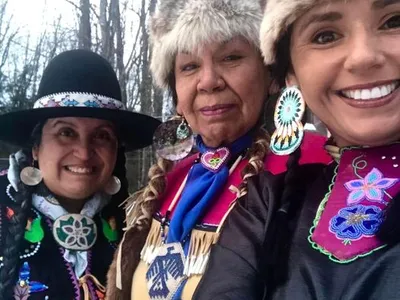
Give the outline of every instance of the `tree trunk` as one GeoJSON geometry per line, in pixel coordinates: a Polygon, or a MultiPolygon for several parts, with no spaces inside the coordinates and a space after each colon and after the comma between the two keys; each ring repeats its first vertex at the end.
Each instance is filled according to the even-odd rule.
{"type": "Polygon", "coordinates": [[[111,0],[111,6],[110,4],[111,14],[111,18],[113,25],[115,29],[116,41],[115,53],[116,59],[116,67],[121,88],[123,102],[126,104],[127,96],[127,78],[125,70],[124,59],[124,52],[123,33],[121,23],[121,18],[119,0],[111,0]]]}
{"type": "Polygon", "coordinates": [[[152,79],[150,74],[149,65],[149,36],[147,32],[146,25],[147,16],[146,9],[146,0],[142,0],[142,5],[140,15],[141,37],[141,81],[139,91],[141,110],[144,113],[149,114],[153,114],[152,101],[151,97],[152,83],[152,79]]]}
{"type": "Polygon", "coordinates": [[[91,33],[90,12],[90,0],[80,0],[80,10],[81,16],[80,14],[79,28],[79,32],[78,36],[79,46],[80,49],[85,49],[90,50],[91,48],[91,33]]]}

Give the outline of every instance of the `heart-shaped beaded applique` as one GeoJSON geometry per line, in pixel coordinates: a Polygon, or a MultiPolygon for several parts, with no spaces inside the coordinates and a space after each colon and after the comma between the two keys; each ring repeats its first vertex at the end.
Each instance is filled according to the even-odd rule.
{"type": "Polygon", "coordinates": [[[218,172],[224,165],[228,160],[230,156],[230,152],[228,148],[224,147],[217,149],[213,151],[208,151],[204,153],[201,157],[201,162],[204,167],[213,172],[218,172]]]}

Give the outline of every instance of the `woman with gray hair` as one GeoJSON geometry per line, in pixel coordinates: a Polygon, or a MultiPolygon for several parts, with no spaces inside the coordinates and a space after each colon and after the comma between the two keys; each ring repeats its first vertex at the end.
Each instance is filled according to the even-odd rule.
{"type": "Polygon", "coordinates": [[[211,247],[218,238],[223,222],[237,198],[247,193],[247,184],[251,177],[274,164],[276,172],[284,163],[273,163],[268,157],[269,135],[261,128],[263,107],[268,96],[270,82],[269,73],[263,62],[259,47],[258,33],[262,17],[262,7],[258,1],[248,0],[160,0],[158,9],[151,19],[150,35],[152,44],[152,56],[151,67],[155,81],[159,86],[171,90],[179,119],[166,122],[155,136],[155,148],[162,158],[149,170],[149,184],[127,201],[128,228],[109,274],[108,289],[108,299],[191,299],[207,265],[211,247]],[[196,134],[196,153],[182,160],[190,152],[194,140],[191,130],[196,134]],[[181,160],[173,165],[172,160],[181,160]]]}

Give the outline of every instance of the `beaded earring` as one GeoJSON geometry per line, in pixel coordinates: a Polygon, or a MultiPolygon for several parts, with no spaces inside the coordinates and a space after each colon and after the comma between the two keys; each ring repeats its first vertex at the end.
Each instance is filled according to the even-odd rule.
{"type": "Polygon", "coordinates": [[[274,115],[274,121],[276,129],[271,138],[270,148],[273,153],[277,155],[287,155],[293,153],[300,145],[304,135],[304,129],[301,121],[305,111],[305,103],[300,90],[296,87],[289,87],[284,90],[277,102],[274,115]]]}

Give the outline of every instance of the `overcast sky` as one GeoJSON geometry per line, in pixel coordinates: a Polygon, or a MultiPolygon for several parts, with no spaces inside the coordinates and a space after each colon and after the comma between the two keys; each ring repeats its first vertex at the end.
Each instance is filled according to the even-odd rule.
{"type": "Polygon", "coordinates": [[[61,14],[63,14],[63,23],[68,26],[74,24],[76,16],[73,6],[64,0],[9,0],[8,4],[9,14],[13,14],[13,23],[20,26],[21,33],[29,32],[33,35],[39,35],[43,30],[47,23],[51,23],[51,21],[55,19],[61,14]]]}

